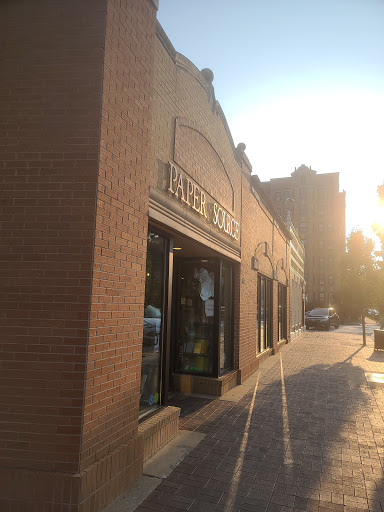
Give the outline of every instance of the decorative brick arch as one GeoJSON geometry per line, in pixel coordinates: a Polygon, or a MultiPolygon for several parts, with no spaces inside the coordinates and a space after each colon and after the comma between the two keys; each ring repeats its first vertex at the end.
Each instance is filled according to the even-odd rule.
{"type": "Polygon", "coordinates": [[[222,159],[216,150],[207,133],[194,122],[184,118],[176,118],[175,132],[174,161],[199,184],[206,191],[229,211],[234,212],[234,188],[231,181],[222,159]]]}

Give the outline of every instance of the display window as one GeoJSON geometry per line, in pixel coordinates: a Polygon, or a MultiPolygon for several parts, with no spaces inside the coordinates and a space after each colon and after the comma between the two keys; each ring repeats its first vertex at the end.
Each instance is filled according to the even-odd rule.
{"type": "Polygon", "coordinates": [[[286,330],[286,301],[287,295],[286,286],[279,283],[278,288],[278,340],[280,341],[286,339],[287,335],[286,330]]]}
{"type": "Polygon", "coordinates": [[[272,346],[272,280],[259,274],[258,278],[257,301],[257,323],[258,327],[257,344],[257,349],[259,353],[272,346]]]}
{"type": "Polygon", "coordinates": [[[197,260],[181,261],[177,263],[177,283],[176,302],[174,308],[176,349],[175,354],[175,372],[186,373],[215,377],[223,374],[233,368],[233,323],[232,300],[232,265],[223,262],[219,259],[195,259],[197,260]]]}
{"type": "Polygon", "coordinates": [[[166,289],[165,282],[169,249],[168,239],[155,231],[149,230],[147,244],[146,278],[144,311],[143,332],[142,359],[140,394],[140,414],[144,415],[159,407],[162,402],[162,361],[164,349],[164,331],[166,289]]]}
{"type": "Polygon", "coordinates": [[[177,333],[178,349],[176,357],[176,371],[184,373],[197,373],[212,376],[213,372],[213,367],[215,332],[215,278],[217,279],[216,265],[208,262],[194,261],[187,261],[179,263],[178,268],[179,289],[177,311],[177,333]]]}

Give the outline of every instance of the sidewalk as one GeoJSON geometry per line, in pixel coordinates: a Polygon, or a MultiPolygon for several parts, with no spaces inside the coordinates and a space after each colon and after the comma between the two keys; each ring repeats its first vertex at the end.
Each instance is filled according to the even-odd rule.
{"type": "Polygon", "coordinates": [[[307,332],[285,347],[281,353],[267,360],[245,385],[246,394],[237,401],[213,400],[179,395],[172,404],[182,408],[180,428],[206,434],[204,438],[136,510],[140,512],[159,510],[170,512],[183,510],[194,511],[248,511],[289,512],[312,511],[384,511],[384,481],[383,477],[384,451],[384,387],[367,381],[373,372],[384,373],[384,352],[373,352],[373,341],[369,338],[367,347],[362,347],[362,337],[336,332],[307,332]]]}

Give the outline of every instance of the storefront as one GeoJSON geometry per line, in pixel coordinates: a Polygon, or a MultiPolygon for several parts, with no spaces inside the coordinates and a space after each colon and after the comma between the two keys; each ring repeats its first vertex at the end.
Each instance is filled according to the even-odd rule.
{"type": "MultiPolygon", "coordinates": [[[[191,391],[205,391],[220,395],[223,391],[223,377],[234,372],[234,309],[233,305],[234,267],[240,258],[239,242],[240,236],[240,225],[234,216],[234,212],[228,212],[209,192],[172,162],[169,162],[162,176],[163,189],[152,190],[151,212],[154,217],[150,219],[148,229],[141,382],[140,389],[140,417],[143,418],[168,402],[168,391],[185,390],[186,381],[191,391]],[[210,381],[216,383],[213,387],[209,385],[210,381]]],[[[237,382],[235,374],[233,381],[237,382]]]]}
{"type": "MultiPolygon", "coordinates": [[[[143,463],[178,433],[179,408],[168,406],[171,391],[220,396],[244,381],[258,368],[261,361],[278,351],[287,340],[289,291],[286,269],[290,269],[289,231],[260,185],[241,144],[235,146],[224,114],[214,95],[212,70],[199,70],[188,59],[177,53],[156,21],[156,2],[135,0],[99,10],[98,5],[71,2],[62,9],[67,20],[80,20],[83,30],[78,30],[79,66],[64,65],[62,83],[52,83],[41,97],[39,131],[30,129],[33,123],[25,123],[23,143],[11,141],[22,152],[29,143],[36,153],[29,153],[28,174],[9,163],[9,190],[16,190],[22,179],[35,198],[20,197],[6,205],[8,214],[17,221],[7,247],[10,267],[4,308],[18,304],[6,314],[8,335],[18,341],[4,360],[6,397],[13,390],[10,407],[23,420],[15,434],[26,449],[20,450],[10,438],[2,470],[7,508],[29,507],[40,510],[101,510],[142,474],[143,463]],[[46,103],[58,86],[68,108],[47,112],[46,103]],[[27,261],[16,257],[27,242],[33,256],[33,276],[27,261]],[[86,96],[73,93],[73,82],[93,84],[86,96]],[[46,172],[46,154],[65,155],[62,159],[52,161],[52,172],[46,172]],[[19,382],[28,378],[29,411],[19,382]],[[89,48],[101,48],[89,62],[89,48]],[[29,432],[33,430],[38,438],[32,444],[29,432]],[[32,315],[30,294],[32,287],[34,309],[32,315]],[[89,115],[84,123],[84,101],[89,115]],[[20,221],[29,228],[20,232],[20,221]],[[30,347],[44,348],[37,354],[30,347]]],[[[69,45],[73,29],[42,1],[30,17],[17,8],[8,19],[37,33],[41,33],[40,13],[47,21],[47,42],[54,33],[53,52],[37,52],[39,65],[32,72],[27,59],[37,58],[35,44],[9,47],[8,63],[16,113],[25,120],[25,93],[16,87],[23,69],[26,81],[40,83],[54,59],[67,62],[66,45],[58,48],[56,34],[69,45]]],[[[13,123],[13,110],[6,122],[13,123]]]]}
{"type": "Polygon", "coordinates": [[[159,26],[155,62],[154,129],[148,217],[148,235],[141,381],[140,390],[140,417],[144,418],[163,405],[167,405],[170,391],[192,392],[219,396],[246,379],[258,366],[261,360],[279,349],[279,344],[287,342],[287,303],[289,299],[286,270],[289,266],[289,231],[251,171],[251,166],[244,152],[244,143],[235,147],[223,113],[215,98],[212,84],[213,73],[207,69],[200,71],[187,59],[175,51],[159,26]],[[250,265],[255,256],[258,260],[257,270],[250,265]]]}

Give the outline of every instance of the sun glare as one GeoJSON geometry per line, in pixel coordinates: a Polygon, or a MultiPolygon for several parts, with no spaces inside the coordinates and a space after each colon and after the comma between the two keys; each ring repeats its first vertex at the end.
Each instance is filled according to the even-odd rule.
{"type": "Polygon", "coordinates": [[[384,225],[384,208],[383,206],[375,205],[366,205],[365,211],[362,212],[362,216],[366,219],[366,224],[370,223],[372,227],[372,225],[376,225],[382,228],[384,225]]]}
{"type": "Polygon", "coordinates": [[[382,181],[384,164],[381,148],[381,126],[384,115],[384,94],[380,92],[374,93],[364,90],[348,90],[340,87],[333,90],[302,90],[292,94],[254,103],[253,107],[238,113],[231,127],[235,139],[246,143],[247,147],[246,151],[255,172],[263,180],[289,175],[298,166],[303,163],[309,165],[319,173],[340,172],[340,191],[346,190],[346,235],[353,229],[362,229],[366,237],[374,238],[372,224],[384,225],[384,208],[379,206],[378,201],[377,188],[382,181]]]}
{"type": "Polygon", "coordinates": [[[349,199],[350,204],[349,213],[349,221],[350,229],[362,229],[364,235],[375,240],[375,233],[379,230],[384,230],[384,206],[378,204],[378,201],[376,192],[372,186],[372,190],[361,190],[359,191],[355,189],[349,194],[347,194],[347,200],[349,199]]]}

